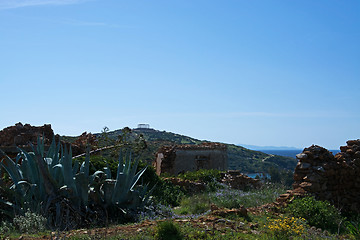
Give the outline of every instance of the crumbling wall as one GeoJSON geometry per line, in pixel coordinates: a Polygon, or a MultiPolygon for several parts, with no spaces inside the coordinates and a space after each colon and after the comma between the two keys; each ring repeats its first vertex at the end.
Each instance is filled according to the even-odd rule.
{"type": "Polygon", "coordinates": [[[173,174],[175,170],[174,168],[175,164],[176,153],[175,152],[175,146],[162,146],[158,151],[156,155],[156,159],[153,163],[153,165],[158,175],[161,175],[161,173],[168,173],[173,174]]]}
{"type": "Polygon", "coordinates": [[[295,169],[294,176],[295,183],[293,185],[293,189],[279,198],[279,202],[284,202],[293,196],[310,194],[321,200],[327,200],[342,210],[360,212],[360,139],[347,141],[347,146],[340,147],[341,152],[335,155],[324,148],[314,145],[305,149],[302,153],[297,155],[298,163],[295,169]]]}
{"type": "Polygon", "coordinates": [[[153,164],[155,168],[158,175],[162,173],[168,173],[174,175],[188,171],[195,171],[201,169],[210,169],[227,170],[227,150],[226,145],[221,144],[217,143],[204,143],[200,145],[177,145],[169,147],[161,147],[156,155],[156,159],[153,164]]]}
{"type": "Polygon", "coordinates": [[[22,146],[30,144],[28,143],[36,144],[39,136],[41,136],[46,144],[50,144],[54,135],[53,131],[50,124],[46,124],[38,127],[27,124],[23,125],[23,124],[19,122],[13,126],[7,127],[0,131],[0,146],[8,147],[11,146],[22,146]]]}
{"type": "Polygon", "coordinates": [[[206,183],[187,180],[182,179],[174,177],[169,177],[171,178],[167,178],[163,179],[166,181],[170,181],[173,185],[179,186],[187,192],[191,194],[199,193],[205,191],[206,189],[206,183]]]}
{"type": "Polygon", "coordinates": [[[230,170],[222,174],[221,178],[221,182],[229,186],[234,189],[243,190],[258,188],[260,188],[262,184],[260,180],[258,179],[254,179],[245,175],[241,174],[240,171],[236,170],[230,170]]]}
{"type": "Polygon", "coordinates": [[[78,137],[76,139],[71,145],[72,149],[73,156],[77,156],[86,152],[86,149],[88,145],[90,148],[90,150],[94,150],[98,148],[96,136],[91,133],[84,132],[78,137]]]}
{"type": "MultiPolygon", "coordinates": [[[[247,176],[240,173],[240,171],[234,170],[230,170],[221,174],[221,179],[219,179],[219,182],[228,186],[233,189],[244,190],[252,189],[261,187],[262,184],[260,180],[251,178],[247,176]]],[[[174,177],[173,177],[163,179],[169,181],[173,184],[181,187],[189,193],[198,193],[206,190],[206,187],[208,183],[200,181],[194,181],[186,180],[174,177]]]]}
{"type": "MultiPolygon", "coordinates": [[[[0,131],[0,149],[10,156],[15,156],[18,152],[17,146],[27,151],[32,151],[30,144],[35,145],[37,144],[37,140],[39,137],[44,141],[45,147],[48,147],[51,143],[54,137],[55,136],[55,140],[57,143],[60,139],[59,135],[54,135],[54,132],[51,127],[51,124],[45,124],[42,126],[32,126],[28,124],[23,125],[23,124],[19,122],[13,126],[7,127],[0,131]]],[[[72,144],[62,141],[60,142],[68,148],[69,148],[71,144],[73,155],[75,156],[85,152],[87,144],[96,145],[96,138],[93,134],[85,132],[75,140],[72,144]]]]}
{"type": "Polygon", "coordinates": [[[176,156],[174,170],[175,168],[175,174],[182,173],[188,171],[196,171],[202,169],[209,169],[226,170],[226,161],[227,157],[222,149],[190,149],[192,150],[184,149],[178,149],[176,152],[176,156]]]}

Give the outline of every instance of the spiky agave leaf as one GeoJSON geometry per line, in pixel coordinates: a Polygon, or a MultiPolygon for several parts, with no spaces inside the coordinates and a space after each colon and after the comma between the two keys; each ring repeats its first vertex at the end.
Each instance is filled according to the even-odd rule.
{"type": "Polygon", "coordinates": [[[33,154],[30,154],[24,151],[20,148],[17,149],[19,149],[19,153],[17,156],[21,157],[22,161],[21,162],[20,168],[23,172],[24,177],[22,178],[26,179],[32,183],[39,184],[40,182],[38,169],[36,164],[33,158],[33,154]]]}
{"type": "Polygon", "coordinates": [[[85,173],[81,172],[75,175],[75,182],[77,190],[77,195],[76,197],[81,201],[78,201],[78,207],[83,206],[86,208],[88,207],[88,203],[89,187],[89,180],[85,173]]]}
{"type": "Polygon", "coordinates": [[[8,156],[0,149],[0,151],[5,157],[4,159],[0,164],[7,172],[13,181],[16,186],[20,180],[21,181],[23,178],[23,174],[21,170],[19,165],[17,164],[8,156]]]}
{"type": "Polygon", "coordinates": [[[75,181],[73,174],[72,163],[72,155],[71,146],[68,152],[67,149],[67,147],[65,146],[64,156],[63,154],[61,160],[62,167],[62,171],[64,179],[64,184],[71,189],[72,193],[75,195],[77,195],[77,191],[75,181]]]}
{"type": "Polygon", "coordinates": [[[96,205],[101,205],[106,209],[112,209],[116,207],[124,212],[127,209],[135,209],[143,206],[146,201],[146,197],[147,187],[139,186],[135,186],[147,168],[145,168],[136,173],[139,159],[133,160],[131,155],[128,151],[123,159],[121,151],[120,154],[117,172],[116,179],[111,179],[111,172],[109,168],[105,166],[104,171],[97,171],[93,174],[89,176],[90,156],[88,148],[85,160],[80,166],[77,161],[72,165],[72,155],[71,148],[68,150],[60,144],[56,144],[54,138],[46,154],[44,147],[44,141],[39,138],[37,147],[33,147],[34,153],[29,153],[20,149],[15,163],[12,159],[8,158],[1,165],[8,171],[14,182],[14,189],[18,185],[17,191],[16,206],[27,206],[35,210],[41,209],[42,214],[51,210],[53,213],[51,221],[57,226],[63,222],[61,218],[66,216],[65,211],[59,201],[65,200],[68,203],[72,204],[71,208],[80,214],[84,207],[87,211],[89,206],[96,205]],[[15,164],[22,160],[21,166],[15,164]]]}
{"type": "Polygon", "coordinates": [[[111,171],[109,167],[109,166],[102,168],[104,169],[103,173],[104,172],[106,176],[106,178],[111,179],[112,178],[111,175],[111,171]]]}
{"type": "Polygon", "coordinates": [[[121,158],[119,159],[118,168],[118,173],[113,191],[112,198],[111,200],[113,205],[114,204],[120,206],[120,205],[129,200],[131,193],[132,189],[140,178],[146,169],[146,168],[140,171],[136,174],[137,167],[138,165],[139,159],[136,159],[134,163],[132,163],[132,160],[131,153],[128,152],[125,157],[125,163],[123,166],[123,159],[121,158]],[[119,171],[119,169],[124,171],[123,172],[119,171]]]}

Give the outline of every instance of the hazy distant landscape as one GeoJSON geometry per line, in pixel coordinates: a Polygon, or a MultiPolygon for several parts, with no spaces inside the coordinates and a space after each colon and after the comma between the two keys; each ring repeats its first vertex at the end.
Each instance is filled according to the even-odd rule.
{"type": "MultiPolygon", "coordinates": [[[[258,150],[267,154],[272,154],[276,155],[289,157],[296,158],[296,155],[302,152],[303,151],[299,149],[297,150],[258,150]]],[[[341,151],[339,150],[328,150],[331,151],[334,155],[339,152],[341,151]]]]}
{"type": "MultiPolygon", "coordinates": [[[[280,169],[293,170],[295,167],[297,162],[294,158],[286,156],[278,155],[271,156],[263,152],[251,150],[234,144],[226,144],[228,148],[228,169],[233,170],[238,170],[245,173],[262,172],[267,172],[269,167],[275,167],[280,169]]],[[[129,139],[134,139],[141,134],[143,136],[147,143],[148,148],[146,149],[143,157],[150,163],[154,160],[154,155],[159,148],[163,145],[182,144],[198,144],[208,141],[195,139],[190,137],[170,132],[151,129],[144,129],[134,128],[130,134],[129,139]]],[[[122,129],[107,132],[110,139],[116,140],[122,133],[122,129]]]]}

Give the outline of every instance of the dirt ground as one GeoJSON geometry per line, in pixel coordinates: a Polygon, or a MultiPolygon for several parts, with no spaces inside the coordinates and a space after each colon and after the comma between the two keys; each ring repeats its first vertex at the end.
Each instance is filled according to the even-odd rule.
{"type": "MultiPolygon", "coordinates": [[[[48,235],[34,237],[26,235],[23,235],[18,238],[4,238],[8,239],[37,240],[60,239],[67,239],[73,236],[86,235],[94,239],[106,239],[107,237],[118,236],[129,237],[145,231],[150,232],[154,230],[159,221],[165,221],[163,220],[145,220],[145,221],[138,223],[123,225],[111,226],[102,228],[80,229],[64,232],[53,232],[48,235]]],[[[226,218],[226,215],[231,214],[238,211],[238,209],[218,209],[214,209],[210,214],[194,219],[174,219],[174,221],[180,225],[184,224],[191,225],[192,227],[206,231],[225,231],[225,229],[231,229],[235,231],[252,232],[256,234],[256,223],[244,223],[226,218]]],[[[246,209],[248,214],[258,215],[274,210],[274,204],[268,204],[260,207],[246,209]]]]}

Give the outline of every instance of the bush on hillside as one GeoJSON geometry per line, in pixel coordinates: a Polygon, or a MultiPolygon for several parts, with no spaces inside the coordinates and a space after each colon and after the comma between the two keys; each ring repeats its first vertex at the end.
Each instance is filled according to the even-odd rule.
{"type": "Polygon", "coordinates": [[[291,187],[294,182],[293,175],[294,174],[293,171],[288,170],[284,169],[279,169],[275,167],[270,167],[268,170],[270,177],[270,182],[275,183],[279,183],[289,188],[290,187],[291,187]]]}
{"type": "Polygon", "coordinates": [[[162,222],[159,222],[157,226],[155,237],[155,239],[160,240],[180,240],[184,238],[182,233],[181,233],[180,229],[177,224],[176,224],[171,221],[166,221],[162,222]]]}
{"type": "Polygon", "coordinates": [[[155,202],[156,203],[168,206],[173,206],[171,207],[179,206],[181,200],[186,196],[186,192],[179,186],[174,185],[169,181],[160,179],[153,191],[152,195],[155,202]]]}
{"type": "Polygon", "coordinates": [[[321,201],[317,200],[312,196],[307,196],[307,197],[296,199],[291,203],[288,206],[285,211],[291,214],[292,216],[306,219],[310,226],[314,226],[321,229],[331,231],[329,232],[335,233],[338,231],[343,220],[344,220],[340,213],[338,209],[337,209],[327,201],[321,201]]]}
{"type": "Polygon", "coordinates": [[[212,181],[218,181],[221,179],[221,175],[222,171],[214,169],[200,169],[200,170],[192,172],[189,171],[178,175],[179,178],[188,180],[193,181],[201,181],[207,183],[211,182],[212,181]]]}

